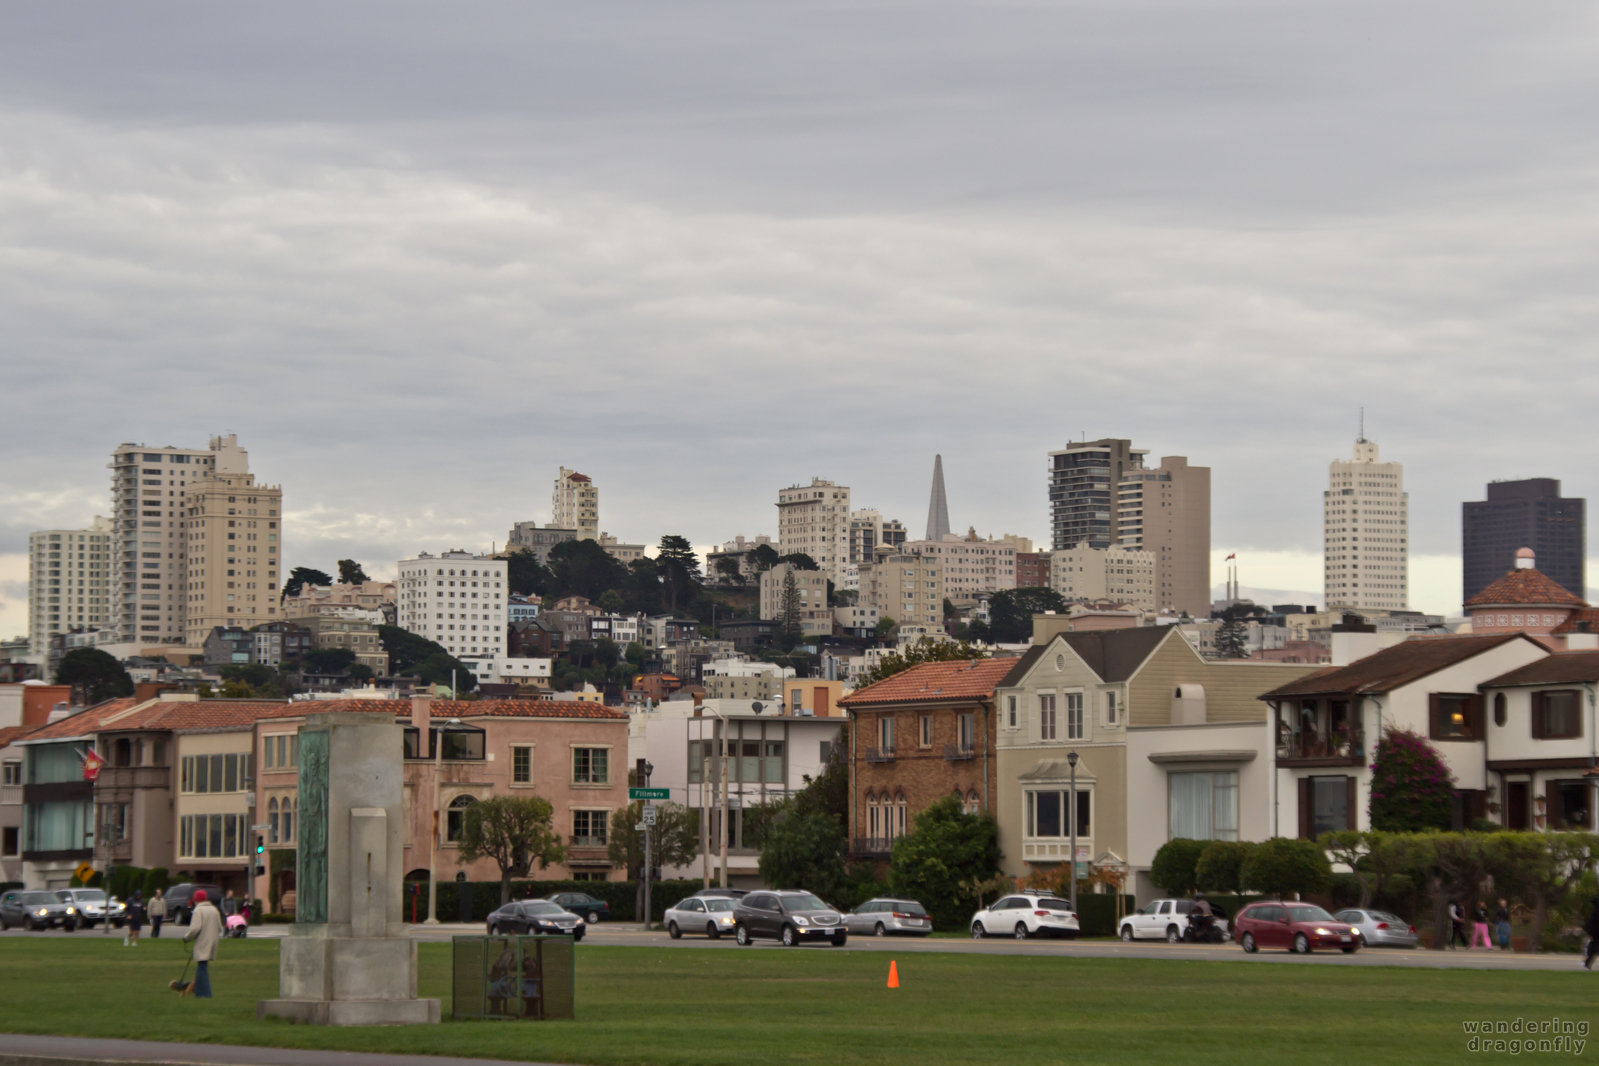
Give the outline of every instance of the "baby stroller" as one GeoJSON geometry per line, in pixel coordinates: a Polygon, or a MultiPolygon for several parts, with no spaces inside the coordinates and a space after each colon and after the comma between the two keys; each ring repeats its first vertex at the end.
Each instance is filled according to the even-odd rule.
{"type": "Polygon", "coordinates": [[[248,922],[244,915],[228,915],[225,924],[225,935],[234,938],[242,938],[248,935],[248,922]]]}

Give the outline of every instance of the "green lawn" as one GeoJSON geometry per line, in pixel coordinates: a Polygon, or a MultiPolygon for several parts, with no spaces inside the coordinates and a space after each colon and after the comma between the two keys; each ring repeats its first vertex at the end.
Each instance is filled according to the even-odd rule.
{"type": "MultiPolygon", "coordinates": [[[[894,1063],[937,1064],[1104,1062],[1180,1063],[1430,1061],[1459,1062],[1467,1047],[1461,1021],[1476,1018],[1593,1019],[1599,978],[1573,964],[1570,972],[1500,972],[1344,967],[1333,958],[1294,966],[1249,959],[1221,962],[907,954],[897,957],[901,989],[887,990],[885,955],[827,948],[727,950],[579,946],[577,1022],[449,1022],[437,1027],[341,1030],[256,1021],[255,1001],[276,995],[276,941],[225,942],[213,972],[216,1000],[177,999],[165,986],[183,968],[183,946],[168,938],[124,950],[119,939],[87,935],[63,938],[0,937],[0,1031],[460,1055],[596,1064],[894,1063]]],[[[441,997],[449,1019],[447,944],[422,944],[422,994],[441,997]]]]}

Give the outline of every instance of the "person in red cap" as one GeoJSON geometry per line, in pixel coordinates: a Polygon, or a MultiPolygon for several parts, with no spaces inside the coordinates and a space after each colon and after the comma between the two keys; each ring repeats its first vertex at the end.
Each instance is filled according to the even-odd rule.
{"type": "Polygon", "coordinates": [[[195,942],[193,956],[196,966],[195,979],[188,993],[199,998],[212,998],[208,968],[209,961],[213,958],[222,935],[223,925],[220,913],[204,890],[195,890],[192,901],[194,905],[190,920],[190,929],[183,939],[195,942]]]}

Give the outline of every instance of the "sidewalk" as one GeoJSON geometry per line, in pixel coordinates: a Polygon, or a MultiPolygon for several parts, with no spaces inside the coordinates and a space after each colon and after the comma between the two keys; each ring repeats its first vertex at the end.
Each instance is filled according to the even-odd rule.
{"type": "Polygon", "coordinates": [[[9,1034],[0,1034],[0,1066],[96,1066],[111,1063],[179,1064],[183,1066],[553,1066],[546,1064],[470,1058],[342,1052],[313,1049],[293,1049],[9,1034]]]}

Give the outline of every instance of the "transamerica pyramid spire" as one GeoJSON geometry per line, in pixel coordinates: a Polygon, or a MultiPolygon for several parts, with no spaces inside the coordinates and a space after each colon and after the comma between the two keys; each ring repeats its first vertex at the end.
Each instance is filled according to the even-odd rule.
{"type": "Polygon", "coordinates": [[[935,459],[926,531],[926,540],[940,540],[950,533],[950,526],[942,467],[941,454],[936,454],[935,459]]]}

